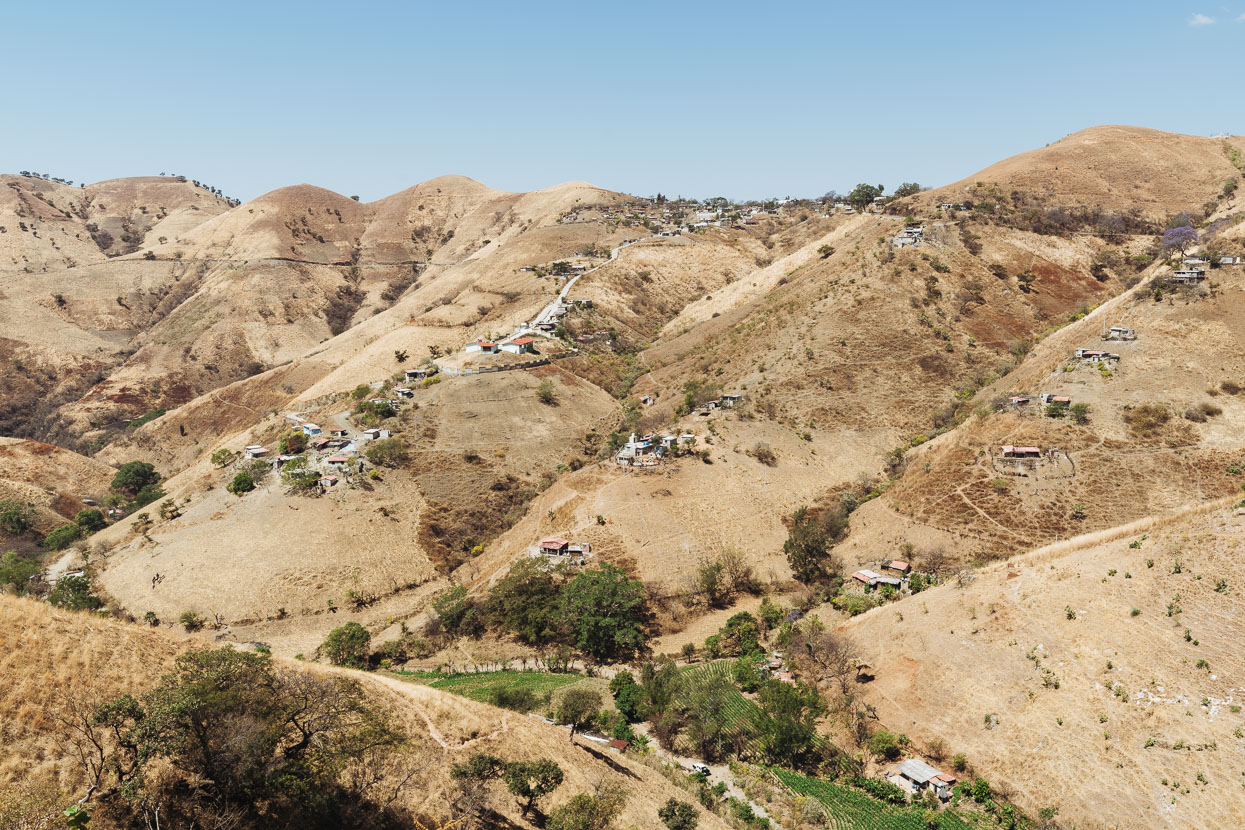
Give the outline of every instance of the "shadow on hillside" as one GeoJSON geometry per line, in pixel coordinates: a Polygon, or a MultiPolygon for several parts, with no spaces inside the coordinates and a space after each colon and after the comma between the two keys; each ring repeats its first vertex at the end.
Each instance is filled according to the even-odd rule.
{"type": "Polygon", "coordinates": [[[605,753],[583,744],[577,744],[580,748],[608,766],[614,771],[621,774],[639,781],[639,777],[631,770],[610,757],[605,753]]]}

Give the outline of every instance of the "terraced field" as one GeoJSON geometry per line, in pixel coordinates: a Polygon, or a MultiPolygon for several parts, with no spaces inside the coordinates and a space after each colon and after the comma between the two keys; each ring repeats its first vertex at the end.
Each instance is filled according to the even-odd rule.
{"type": "MultiPolygon", "coordinates": [[[[886,804],[862,792],[827,781],[808,777],[788,770],[773,768],[772,772],[786,786],[798,795],[816,798],[826,809],[827,826],[839,830],[928,830],[924,809],[917,807],[902,807],[886,804]]],[[[937,812],[938,828],[942,830],[969,830],[970,825],[949,809],[937,812]]]]}

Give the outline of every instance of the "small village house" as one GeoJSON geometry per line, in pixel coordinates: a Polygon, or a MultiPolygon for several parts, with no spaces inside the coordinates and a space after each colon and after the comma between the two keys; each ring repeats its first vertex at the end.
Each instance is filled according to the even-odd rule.
{"type": "Polygon", "coordinates": [[[245,458],[250,459],[259,458],[267,454],[268,450],[264,447],[259,445],[249,445],[244,448],[244,454],[245,458]]]}
{"type": "Polygon", "coordinates": [[[742,395],[738,393],[726,393],[721,396],[720,401],[721,405],[726,408],[732,408],[742,400],[742,395]]]}
{"type": "Polygon", "coordinates": [[[465,351],[469,353],[497,354],[500,346],[495,342],[483,340],[478,340],[469,344],[465,347],[465,351]]]}
{"type": "Polygon", "coordinates": [[[330,429],[329,434],[332,438],[348,438],[348,431],[345,429],[338,428],[336,429],[330,429]]]}
{"type": "Polygon", "coordinates": [[[309,437],[316,436],[321,434],[321,429],[319,426],[312,423],[304,423],[300,425],[300,430],[309,437]]]}
{"type": "Polygon", "coordinates": [[[1084,362],[1109,362],[1118,361],[1120,356],[1116,354],[1100,350],[1081,348],[1077,348],[1074,353],[1076,358],[1084,362]]]}
{"type": "Polygon", "coordinates": [[[1001,454],[1003,458],[1008,460],[1039,459],[1042,455],[1040,447],[1024,446],[1005,445],[1001,447],[1001,454]]]}
{"type": "Polygon", "coordinates": [[[1191,285],[1199,283],[1205,278],[1205,271],[1198,269],[1180,269],[1174,271],[1167,280],[1168,284],[1191,285]]]}
{"type": "Polygon", "coordinates": [[[326,463],[333,466],[344,466],[350,462],[350,457],[343,455],[336,455],[326,459],[326,463]]]}
{"type": "Polygon", "coordinates": [[[1105,339],[1115,341],[1130,341],[1136,339],[1136,334],[1134,329],[1120,326],[1113,326],[1108,331],[1105,339]]]}
{"type": "Polygon", "coordinates": [[[933,791],[940,800],[945,801],[950,798],[957,779],[936,769],[920,759],[910,759],[901,763],[899,767],[889,775],[888,779],[909,794],[916,795],[927,790],[933,791]]]}
{"type": "Polygon", "coordinates": [[[322,490],[326,490],[337,485],[339,478],[335,475],[327,475],[322,477],[317,481],[322,490]]]}
{"type": "Polygon", "coordinates": [[[363,431],[363,435],[372,440],[377,440],[391,437],[391,433],[389,429],[371,428],[363,431]]]}
{"type": "Polygon", "coordinates": [[[911,567],[909,562],[901,560],[890,560],[882,563],[881,567],[886,570],[906,576],[910,573],[911,567]]]}
{"type": "Polygon", "coordinates": [[[500,351],[512,354],[535,354],[535,339],[530,337],[520,337],[503,343],[499,347],[500,351]]]}
{"type": "Polygon", "coordinates": [[[406,381],[421,381],[426,379],[437,373],[438,370],[436,366],[430,366],[411,369],[404,370],[404,376],[406,381]]]}

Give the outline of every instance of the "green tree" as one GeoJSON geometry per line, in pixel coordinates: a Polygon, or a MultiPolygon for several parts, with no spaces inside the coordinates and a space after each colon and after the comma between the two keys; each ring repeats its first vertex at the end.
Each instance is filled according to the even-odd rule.
{"type": "Polygon", "coordinates": [[[35,515],[33,504],[13,500],[0,501],[0,529],[11,536],[19,536],[30,530],[33,525],[35,515]]]}
{"type": "Polygon", "coordinates": [[[510,793],[522,800],[520,804],[523,815],[527,815],[535,809],[538,801],[555,790],[564,780],[563,770],[553,761],[546,758],[536,761],[517,761],[506,764],[502,777],[510,793]]]}
{"type": "Polygon", "coordinates": [[[847,200],[850,205],[858,211],[862,211],[873,203],[874,199],[882,195],[884,191],[884,187],[880,184],[875,186],[864,183],[860,183],[848,195],[847,200]]]}
{"type": "Polygon", "coordinates": [[[239,471],[233,478],[226,487],[227,491],[239,497],[255,489],[254,480],[248,471],[239,471]]]}
{"type": "Polygon", "coordinates": [[[600,693],[593,689],[573,688],[565,692],[558,710],[558,719],[560,723],[569,724],[571,728],[569,737],[572,741],[575,733],[581,725],[592,722],[601,710],[602,702],[600,693]]]}
{"type": "Polygon", "coordinates": [[[28,591],[33,577],[37,576],[42,570],[39,564],[24,557],[15,552],[9,551],[0,556],[0,586],[6,586],[16,594],[21,595],[28,591]]]}
{"type": "Polygon", "coordinates": [[[212,465],[218,468],[222,468],[232,463],[237,456],[236,452],[227,448],[220,448],[212,453],[209,460],[212,465]]]}
{"type": "Polygon", "coordinates": [[[573,645],[582,653],[596,661],[619,660],[631,657],[644,649],[646,641],[644,631],[648,618],[647,598],[642,584],[637,580],[630,579],[617,566],[605,565],[599,568],[583,570],[570,582],[562,593],[560,606],[563,618],[568,624],[573,645]]]}
{"type": "Polygon", "coordinates": [[[451,766],[451,777],[457,780],[476,784],[480,784],[501,778],[505,771],[506,763],[498,757],[482,753],[475,753],[465,762],[451,766]]]}
{"type": "Polygon", "coordinates": [[[598,787],[594,794],[580,793],[552,812],[546,825],[547,830],[610,830],[626,803],[626,792],[620,785],[613,783],[605,783],[598,787]]]}
{"type": "Polygon", "coordinates": [[[48,533],[44,538],[43,543],[44,547],[50,550],[63,550],[82,536],[82,528],[75,524],[65,524],[48,533]]]}
{"type": "Polygon", "coordinates": [[[93,533],[105,527],[107,523],[103,513],[99,509],[93,508],[87,508],[77,512],[74,523],[80,527],[85,534],[93,533]]]}
{"type": "Polygon", "coordinates": [[[722,562],[705,558],[701,560],[697,568],[696,577],[696,588],[699,593],[703,594],[707,605],[712,608],[720,607],[729,596],[724,574],[725,568],[722,562]]]}
{"type": "Polygon", "coordinates": [[[552,405],[556,403],[556,397],[555,388],[553,384],[550,380],[546,379],[539,384],[537,391],[537,396],[540,401],[547,405],[552,405]]]}
{"type": "Polygon", "coordinates": [[[544,645],[556,639],[562,627],[562,621],[558,613],[560,590],[553,573],[537,557],[518,561],[506,575],[491,588],[484,610],[485,616],[491,625],[513,632],[522,643],[531,646],[544,645]]]}
{"type": "Polygon", "coordinates": [[[1089,419],[1090,404],[1082,402],[1071,405],[1068,409],[1070,415],[1074,423],[1081,425],[1088,423],[1089,419]]]}
{"type": "Polygon", "coordinates": [[[813,748],[816,737],[815,722],[825,712],[825,706],[816,689],[799,684],[793,686],[771,679],[761,689],[758,700],[759,708],[754,718],[754,727],[757,733],[757,743],[762,753],[770,763],[797,767],[813,748]]]}
{"type": "Polygon", "coordinates": [[[466,587],[462,585],[455,585],[436,595],[431,602],[432,608],[442,629],[452,636],[476,636],[482,631],[483,620],[475,603],[469,596],[466,587]]]}
{"type": "Polygon", "coordinates": [[[663,806],[658,809],[658,816],[669,830],[696,830],[698,823],[698,814],[696,809],[691,803],[682,801],[672,797],[663,806]]]}
{"type": "Polygon", "coordinates": [[[111,486],[113,490],[130,495],[135,496],[147,486],[156,484],[162,477],[149,462],[131,461],[121,466],[112,481],[111,486]]]}
{"type": "Polygon", "coordinates": [[[840,566],[837,559],[830,552],[830,547],[846,526],[846,516],[840,511],[832,514],[835,518],[834,523],[824,523],[816,517],[805,507],[800,507],[793,516],[792,526],[787,539],[784,543],[784,551],[795,578],[807,584],[824,582],[839,574],[840,566]]]}
{"type": "Polygon", "coordinates": [[[135,508],[142,507],[162,499],[166,494],[161,485],[157,483],[150,483],[141,488],[134,497],[133,504],[135,508]]]}
{"type": "Polygon", "coordinates": [[[368,460],[375,465],[383,467],[394,468],[403,466],[408,458],[407,451],[400,438],[388,438],[373,441],[368,446],[365,453],[368,460]]]}
{"type": "Polygon", "coordinates": [[[900,756],[902,749],[899,736],[889,731],[880,730],[869,737],[867,744],[869,751],[876,756],[888,760],[894,760],[900,756]]]}
{"type": "Polygon", "coordinates": [[[905,182],[896,188],[894,195],[901,198],[917,194],[921,192],[922,188],[917,182],[905,182]]]}
{"type": "Polygon", "coordinates": [[[92,593],[90,580],[85,576],[66,576],[60,578],[53,589],[48,595],[47,600],[51,605],[69,610],[94,610],[103,606],[102,601],[92,593]]]}
{"type": "Polygon", "coordinates": [[[333,629],[320,647],[334,665],[360,669],[366,667],[371,637],[370,633],[358,623],[352,621],[333,629]]]}
{"type": "Polygon", "coordinates": [[[346,809],[356,813],[358,826],[380,826],[384,808],[366,802],[366,784],[342,773],[351,766],[382,768],[388,755],[403,739],[352,678],[275,668],[268,654],[224,649],[198,650],[180,656],[156,688],[138,697],[125,695],[96,708],[89,727],[107,733],[108,758],[105,765],[110,785],[160,787],[160,780],[170,781],[158,795],[174,813],[193,814],[195,806],[256,818],[279,815],[284,826],[295,827],[341,826],[333,817],[346,809]],[[152,768],[173,771],[175,775],[146,776],[152,768]],[[193,788],[183,786],[184,779],[196,782],[193,788]]]}

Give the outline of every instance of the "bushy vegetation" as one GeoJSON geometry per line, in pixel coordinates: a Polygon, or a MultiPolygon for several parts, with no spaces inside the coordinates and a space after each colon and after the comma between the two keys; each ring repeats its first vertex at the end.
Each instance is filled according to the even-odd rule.
{"type": "Polygon", "coordinates": [[[542,560],[523,560],[495,585],[483,603],[469,597],[464,586],[453,586],[433,599],[434,616],[426,631],[433,638],[479,636],[488,626],[499,632],[511,633],[523,643],[544,649],[548,662],[564,663],[572,652],[593,663],[627,660],[644,651],[651,614],[643,585],[612,565],[586,569],[550,568],[542,560]]]}
{"type": "Polygon", "coordinates": [[[393,437],[372,441],[368,446],[365,452],[367,459],[376,466],[392,468],[396,468],[405,465],[408,459],[408,454],[405,446],[401,439],[393,437]]]}
{"type": "Polygon", "coordinates": [[[113,795],[93,808],[119,826],[144,826],[143,817],[158,813],[169,826],[269,827],[277,815],[284,825],[307,827],[387,827],[403,819],[394,809],[370,800],[367,777],[344,774],[354,764],[381,766],[401,748],[402,736],[366,699],[358,683],[342,677],[314,675],[277,668],[267,654],[223,648],[184,653],[156,688],[136,696],[125,695],[83,711],[74,726],[85,737],[83,761],[94,791],[113,795]]]}
{"type": "Polygon", "coordinates": [[[349,622],[332,629],[320,648],[333,664],[353,668],[365,668],[368,661],[371,635],[363,626],[356,622],[349,622]]]}
{"type": "Polygon", "coordinates": [[[1123,412],[1123,419],[1133,434],[1140,438],[1151,438],[1159,434],[1170,419],[1171,414],[1168,408],[1160,404],[1140,404],[1130,408],[1126,406],[1123,412]]]}

